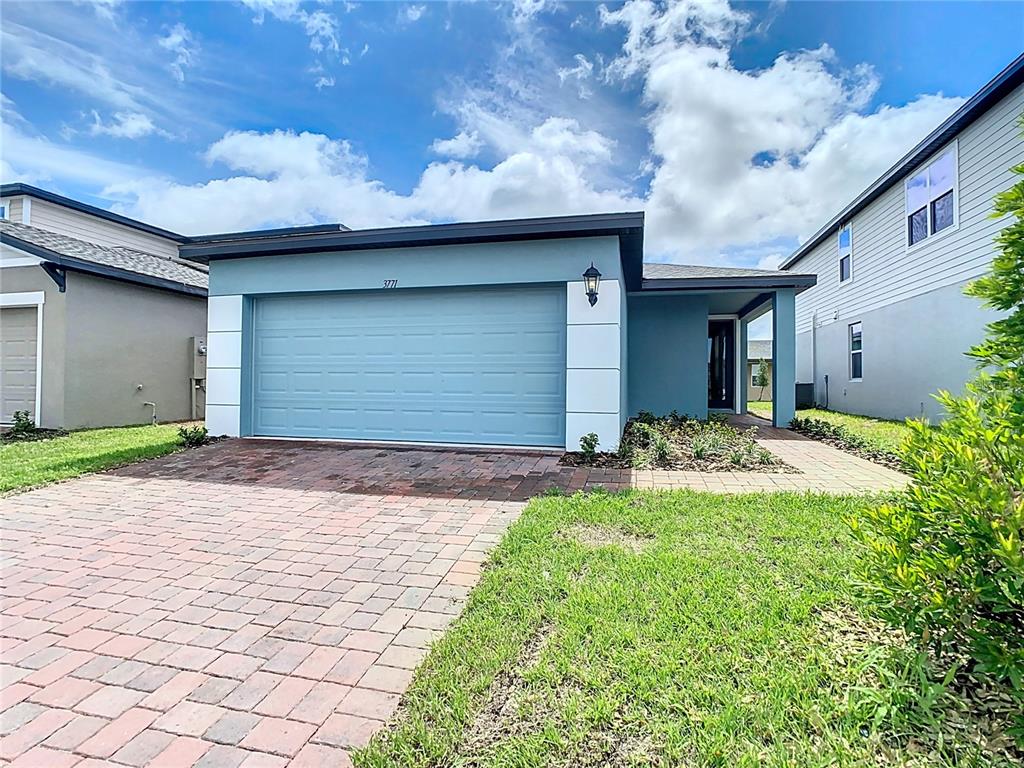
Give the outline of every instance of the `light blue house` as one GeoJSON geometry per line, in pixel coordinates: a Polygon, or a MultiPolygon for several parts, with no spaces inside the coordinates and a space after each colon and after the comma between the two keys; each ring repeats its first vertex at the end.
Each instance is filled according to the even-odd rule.
{"type": "Polygon", "coordinates": [[[704,419],[711,410],[745,412],[746,327],[751,320],[772,309],[775,328],[773,399],[776,424],[786,425],[794,413],[795,369],[794,295],[816,283],[814,277],[786,272],[643,264],[643,213],[625,213],[352,231],[336,225],[242,233],[195,239],[180,248],[181,257],[209,265],[207,424],[213,434],[452,444],[576,448],[582,435],[595,431],[604,450],[616,447],[625,421],[640,410],[664,413],[674,410],[704,419]]]}

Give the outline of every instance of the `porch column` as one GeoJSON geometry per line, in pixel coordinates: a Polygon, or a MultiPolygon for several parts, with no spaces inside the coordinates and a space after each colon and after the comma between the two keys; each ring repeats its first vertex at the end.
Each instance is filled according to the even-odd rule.
{"type": "Polygon", "coordinates": [[[773,403],[773,424],[777,427],[787,427],[795,415],[795,399],[796,365],[795,294],[793,288],[784,288],[775,290],[772,301],[773,323],[772,393],[773,403]]]}
{"type": "Polygon", "coordinates": [[[739,378],[740,384],[737,396],[738,413],[742,415],[747,413],[749,376],[748,367],[748,321],[741,318],[739,322],[740,329],[737,354],[736,356],[740,374],[739,378]]]}
{"type": "Polygon", "coordinates": [[[599,300],[593,307],[589,304],[582,281],[567,282],[566,385],[566,450],[578,450],[580,437],[592,432],[598,435],[601,450],[613,451],[617,449],[621,435],[622,381],[621,328],[625,298],[616,279],[602,280],[599,300]]]}
{"type": "Polygon", "coordinates": [[[208,303],[206,424],[211,435],[236,437],[240,435],[243,307],[243,295],[209,296],[208,303]]]}

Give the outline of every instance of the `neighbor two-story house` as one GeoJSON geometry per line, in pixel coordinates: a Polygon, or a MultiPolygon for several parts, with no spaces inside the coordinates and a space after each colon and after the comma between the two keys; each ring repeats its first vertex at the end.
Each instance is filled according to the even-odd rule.
{"type": "Polygon", "coordinates": [[[996,252],[994,237],[1010,220],[992,218],[994,196],[1012,186],[1016,179],[1010,168],[1024,162],[1024,140],[1020,121],[1024,108],[1024,55],[1020,56],[824,226],[781,265],[781,269],[817,274],[817,285],[796,298],[797,379],[813,385],[815,403],[831,409],[886,418],[941,417],[941,408],[932,396],[939,388],[958,393],[975,373],[975,363],[964,352],[983,338],[985,326],[997,316],[963,293],[966,285],[986,272],[996,252]]]}
{"type": "Polygon", "coordinates": [[[0,186],[0,423],[10,423],[16,411],[26,411],[39,426],[69,429],[203,418],[207,275],[205,267],[179,259],[178,250],[186,237],[25,184],[13,183],[0,186]]]}

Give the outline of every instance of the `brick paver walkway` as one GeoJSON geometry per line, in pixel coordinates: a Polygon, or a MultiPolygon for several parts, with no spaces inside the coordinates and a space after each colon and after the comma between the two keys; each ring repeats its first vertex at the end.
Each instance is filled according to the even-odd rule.
{"type": "Polygon", "coordinates": [[[719,472],[712,473],[648,470],[632,471],[630,481],[635,488],[685,488],[716,492],[799,491],[805,490],[841,494],[895,490],[906,486],[908,478],[903,474],[788,430],[775,428],[767,421],[754,416],[731,417],[730,422],[742,428],[753,426],[758,427],[757,442],[771,451],[792,467],[797,468],[797,473],[719,472]]]}
{"type": "MultiPolygon", "coordinates": [[[[802,475],[698,475],[574,469],[559,466],[557,455],[352,447],[320,443],[234,440],[0,499],[3,555],[0,612],[0,763],[48,768],[67,766],[340,766],[392,714],[429,642],[457,615],[487,553],[530,496],[554,485],[564,489],[641,484],[747,490],[755,483],[785,481],[802,475]]],[[[888,472],[813,442],[765,432],[765,439],[791,463],[809,470],[805,480],[839,490],[873,487],[888,472]]]]}

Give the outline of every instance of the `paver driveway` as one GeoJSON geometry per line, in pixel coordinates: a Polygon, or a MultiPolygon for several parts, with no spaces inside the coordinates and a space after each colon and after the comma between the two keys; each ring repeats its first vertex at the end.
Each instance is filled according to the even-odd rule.
{"type": "Polygon", "coordinates": [[[58,768],[71,765],[338,766],[390,716],[431,639],[457,614],[486,554],[529,497],[553,485],[569,491],[596,486],[701,487],[722,491],[801,487],[844,492],[904,482],[902,476],[783,430],[768,444],[805,474],[702,473],[575,469],[559,466],[557,455],[347,447],[327,443],[233,440],[0,500],[3,561],[0,583],[0,763],[58,768]]]}
{"type": "Polygon", "coordinates": [[[0,757],[15,766],[126,765],[213,766],[348,765],[347,749],[361,744],[391,715],[429,641],[458,613],[488,549],[543,482],[571,486],[576,473],[557,467],[557,457],[539,455],[383,450],[285,442],[230,441],[0,500],[4,552],[0,625],[3,724],[0,757]]]}

